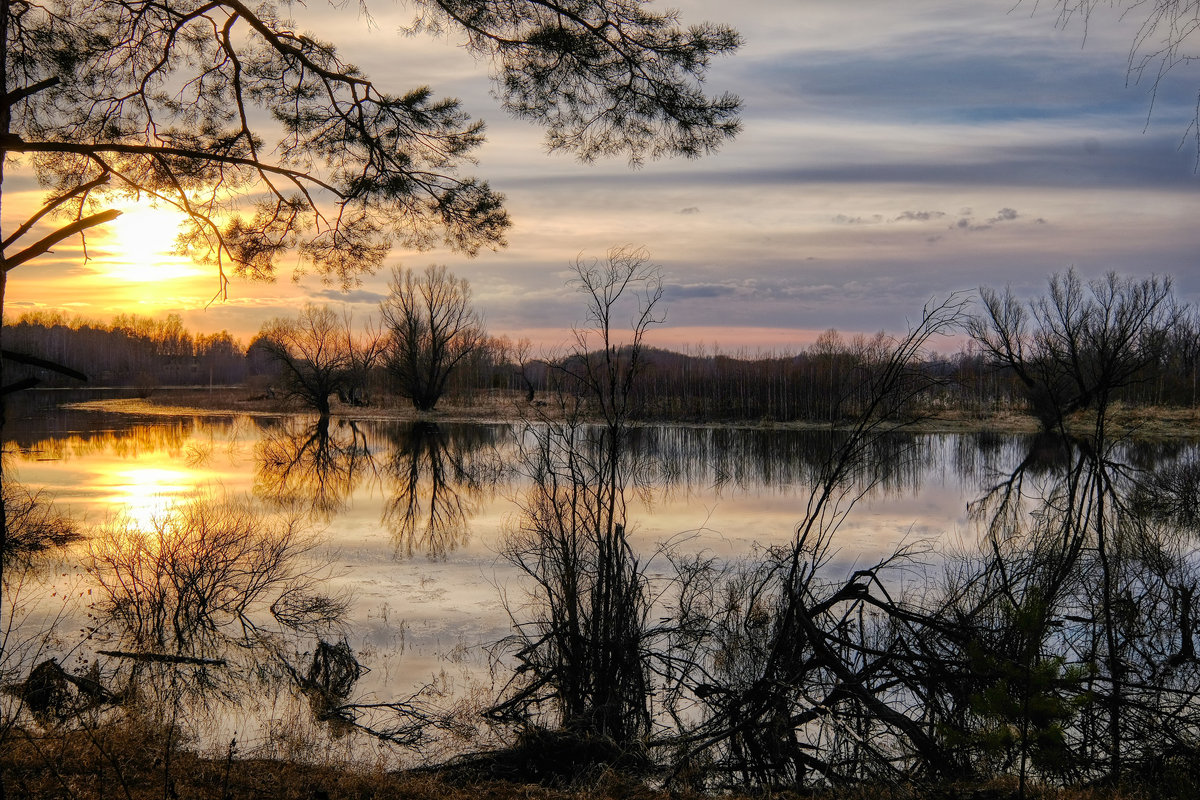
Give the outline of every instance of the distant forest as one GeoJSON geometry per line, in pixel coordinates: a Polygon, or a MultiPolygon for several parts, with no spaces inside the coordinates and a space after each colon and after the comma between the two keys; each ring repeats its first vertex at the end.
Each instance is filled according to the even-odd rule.
{"type": "MultiPolygon", "coordinates": [[[[682,421],[795,420],[837,421],[859,414],[870,393],[873,353],[889,346],[883,334],[845,336],[830,328],[810,346],[786,353],[729,353],[701,346],[681,352],[646,347],[633,405],[639,418],[682,421]]],[[[165,386],[242,386],[264,394],[280,383],[280,364],[268,354],[259,335],[245,345],[227,332],[205,334],[188,332],[177,314],[160,319],[124,314],[108,323],[36,311],[5,322],[3,338],[7,350],[33,355],[84,373],[93,387],[132,387],[147,395],[165,386]]],[[[972,340],[960,352],[940,354],[918,365],[934,388],[913,399],[914,411],[951,410],[980,413],[1024,406],[1025,397],[1016,374],[993,367],[972,340]]],[[[495,395],[523,395],[532,400],[549,389],[551,357],[533,355],[529,343],[485,335],[477,349],[452,374],[444,397],[450,404],[469,405],[495,395]]],[[[1117,399],[1135,405],[1192,406],[1200,405],[1200,323],[1192,313],[1173,329],[1161,359],[1119,392],[1117,399]]],[[[368,375],[366,402],[375,405],[404,405],[390,372],[380,364],[368,375]]],[[[80,381],[43,368],[13,365],[11,372],[37,378],[41,387],[79,387],[80,381]]]]}

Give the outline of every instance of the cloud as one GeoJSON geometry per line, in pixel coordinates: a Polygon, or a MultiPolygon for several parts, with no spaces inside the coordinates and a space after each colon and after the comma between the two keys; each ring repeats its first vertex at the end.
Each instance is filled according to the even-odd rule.
{"type": "Polygon", "coordinates": [[[334,289],[324,289],[314,293],[318,298],[339,303],[377,303],[385,299],[386,295],[364,289],[360,289],[344,292],[334,289]]]}
{"type": "Polygon", "coordinates": [[[739,293],[737,287],[723,284],[709,283],[698,283],[694,284],[671,284],[664,287],[664,296],[666,300],[704,299],[711,298],[735,296],[739,293]]]}
{"type": "MultiPolygon", "coordinates": [[[[1008,207],[1003,207],[992,217],[983,222],[977,222],[970,208],[966,208],[961,211],[961,215],[952,228],[968,232],[975,232],[989,230],[995,225],[1020,219],[1022,215],[1015,209],[1008,207]]],[[[1039,217],[1034,224],[1044,224],[1045,220],[1039,217]]]]}
{"type": "Polygon", "coordinates": [[[862,225],[877,224],[883,221],[883,217],[877,214],[870,217],[851,217],[843,214],[839,214],[831,219],[835,224],[856,225],[862,225]]]}
{"type": "Polygon", "coordinates": [[[968,216],[959,218],[953,227],[966,232],[976,232],[990,229],[992,226],[988,224],[979,224],[975,222],[973,217],[968,216]]]}
{"type": "Polygon", "coordinates": [[[694,206],[690,206],[680,210],[678,213],[684,215],[692,215],[700,213],[700,209],[694,206]]]}
{"type": "Polygon", "coordinates": [[[936,211],[904,211],[892,220],[893,222],[904,221],[928,221],[941,218],[946,216],[946,212],[936,211]]]}

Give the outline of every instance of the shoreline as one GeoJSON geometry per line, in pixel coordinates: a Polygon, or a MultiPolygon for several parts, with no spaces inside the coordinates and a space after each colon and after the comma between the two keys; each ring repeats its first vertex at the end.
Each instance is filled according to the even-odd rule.
{"type": "MultiPolygon", "coordinates": [[[[273,416],[311,413],[278,400],[255,397],[238,398],[245,390],[225,391],[218,395],[205,388],[175,388],[159,390],[144,398],[92,400],[68,404],[71,408],[143,415],[228,415],[273,416]]],[[[468,422],[488,424],[507,424],[520,421],[525,402],[520,395],[488,397],[471,405],[458,405],[448,402],[434,412],[418,412],[409,407],[393,405],[351,406],[334,401],[332,418],[360,421],[395,421],[468,422]]],[[[1108,427],[1112,437],[1157,440],[1200,440],[1200,407],[1187,408],[1127,406],[1115,403],[1108,416],[1108,427]]],[[[973,413],[960,410],[943,410],[915,420],[897,420],[894,430],[927,434],[966,434],[970,433],[1035,434],[1040,430],[1036,418],[1024,412],[1007,410],[988,413],[973,413]]],[[[635,424],[704,428],[803,430],[846,430],[848,425],[810,420],[732,420],[640,419],[635,424]]],[[[1067,429],[1082,436],[1090,433],[1094,425],[1094,413],[1082,412],[1073,416],[1067,429]]]]}

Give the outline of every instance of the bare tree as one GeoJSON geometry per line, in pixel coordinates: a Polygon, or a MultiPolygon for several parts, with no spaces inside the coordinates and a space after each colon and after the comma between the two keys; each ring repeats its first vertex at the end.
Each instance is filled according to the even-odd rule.
{"type": "Polygon", "coordinates": [[[336,314],[329,307],[307,304],[297,318],[277,318],[265,324],[260,331],[258,343],[282,369],[285,392],[314,410],[324,419],[331,415],[329,396],[344,389],[353,365],[350,336],[336,314]]]}
{"type": "Polygon", "coordinates": [[[1171,279],[1153,276],[1139,281],[1112,273],[1085,285],[1073,268],[1064,275],[1050,276],[1048,294],[1024,306],[1008,289],[1002,294],[988,288],[980,288],[984,312],[969,321],[968,331],[994,365],[1012,371],[1024,387],[1031,409],[1046,430],[1063,430],[1068,416],[1083,409],[1095,409],[1097,422],[1105,420],[1107,407],[1118,391],[1147,377],[1147,371],[1158,365],[1181,312],[1173,297],[1171,279]]]}
{"type": "Polygon", "coordinates": [[[587,325],[573,329],[575,344],[573,352],[554,365],[568,384],[596,405],[595,411],[610,428],[617,430],[628,420],[633,410],[635,380],[643,365],[645,334],[651,326],[663,322],[664,317],[658,305],[663,293],[661,269],[650,261],[646,248],[625,247],[610,248],[604,260],[578,258],[573,267],[577,276],[572,282],[587,301],[587,325]],[[627,341],[619,339],[626,331],[630,337],[627,341]]]}
{"type": "Polygon", "coordinates": [[[526,402],[533,403],[536,394],[537,384],[535,380],[535,370],[537,366],[544,366],[544,362],[533,354],[533,344],[529,338],[524,337],[514,342],[506,335],[493,340],[497,353],[497,360],[511,367],[512,375],[520,381],[526,402]]]}
{"type": "Polygon", "coordinates": [[[626,491],[636,466],[627,446],[630,404],[647,328],[660,321],[661,276],[643,250],[613,249],[605,261],[576,261],[576,285],[586,299],[588,326],[575,331],[576,349],[555,364],[559,389],[557,413],[528,420],[523,438],[523,462],[533,484],[522,503],[522,520],[505,542],[504,555],[532,580],[528,607],[514,613],[516,631],[509,641],[521,666],[491,714],[502,718],[535,721],[548,714],[567,735],[588,741],[593,764],[623,759],[627,767],[644,764],[646,737],[651,729],[650,680],[647,649],[651,599],[643,566],[629,542],[626,491]],[[621,341],[620,319],[629,313],[628,340],[621,341]],[[520,619],[517,613],[529,613],[533,619],[520,619]],[[601,425],[590,424],[599,415],[601,425]]]}
{"type": "Polygon", "coordinates": [[[401,392],[420,411],[432,410],[444,392],[450,374],[480,346],[484,338],[483,323],[472,305],[470,285],[466,280],[457,278],[443,266],[431,265],[419,274],[410,269],[395,269],[388,298],[381,303],[383,323],[388,333],[386,365],[398,382],[401,392]]]}
{"type": "Polygon", "coordinates": [[[361,330],[356,333],[351,312],[345,311],[342,324],[348,361],[346,374],[345,401],[353,405],[369,405],[368,389],[371,373],[382,363],[386,342],[381,323],[373,319],[369,319],[361,330]]]}

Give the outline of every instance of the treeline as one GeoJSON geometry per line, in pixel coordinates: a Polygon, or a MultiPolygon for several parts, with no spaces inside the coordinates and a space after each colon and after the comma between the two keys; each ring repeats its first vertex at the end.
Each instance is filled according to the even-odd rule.
{"type": "MultiPolygon", "coordinates": [[[[1051,278],[1049,293],[1026,304],[984,288],[980,300],[941,341],[966,340],[957,353],[934,352],[915,354],[906,368],[922,375],[924,388],[892,411],[900,416],[952,410],[975,414],[1021,409],[1035,413],[1047,429],[1062,421],[1052,417],[1095,405],[1091,385],[1104,386],[1105,402],[1163,406],[1196,406],[1200,401],[1200,314],[1176,298],[1169,278],[1132,279],[1113,274],[1086,284],[1073,270],[1051,278]]],[[[372,398],[406,398],[419,410],[430,410],[442,397],[468,406],[496,393],[523,396],[528,403],[547,402],[561,389],[582,398],[590,394],[585,385],[563,384],[564,377],[589,371],[589,361],[635,357],[627,345],[603,343],[592,353],[538,353],[530,341],[488,335],[471,306],[469,284],[433,266],[423,273],[397,272],[389,299],[381,304],[382,324],[367,320],[361,333],[350,333],[348,320],[337,321],[328,310],[318,326],[318,309],[307,309],[296,319],[274,321],[257,339],[283,368],[292,394],[304,384],[322,384],[319,393],[336,391],[372,398]]],[[[639,381],[627,389],[630,418],[649,420],[715,421],[802,420],[841,423],[869,412],[892,340],[885,334],[844,336],[829,328],[809,347],[782,354],[675,352],[644,346],[637,353],[639,381]]],[[[628,259],[640,254],[621,250],[615,257],[628,259]]],[[[311,398],[305,404],[318,409],[322,402],[311,398]]]]}
{"type": "MultiPolygon", "coordinates": [[[[3,339],[6,350],[48,361],[86,375],[90,384],[100,386],[135,386],[146,388],[162,385],[234,384],[243,382],[251,372],[252,365],[242,344],[225,331],[213,334],[192,333],[185,328],[179,315],[175,314],[159,319],[130,314],[116,316],[108,323],[51,312],[26,312],[14,322],[5,321],[3,339]]],[[[38,380],[40,386],[79,386],[78,380],[45,367],[19,364],[5,369],[11,374],[20,372],[38,380]]]]}
{"type": "MultiPolygon", "coordinates": [[[[638,389],[639,413],[646,418],[696,420],[810,420],[836,422],[858,415],[869,400],[863,377],[877,365],[881,335],[844,337],[832,328],[821,335],[813,346],[786,355],[684,354],[650,348],[643,356],[647,365],[638,389]]],[[[1025,406],[1025,394],[1020,378],[1009,369],[1000,368],[972,342],[956,353],[930,357],[915,365],[931,379],[929,391],[913,401],[908,408],[912,412],[952,409],[978,413],[1025,406]]],[[[1160,359],[1143,367],[1129,385],[1121,387],[1114,398],[1128,404],[1193,407],[1200,403],[1200,321],[1193,312],[1173,331],[1160,359]]]]}
{"type": "MultiPolygon", "coordinates": [[[[555,381],[581,356],[537,353],[529,341],[489,335],[472,315],[469,347],[447,335],[444,342],[416,342],[395,318],[385,327],[368,318],[352,333],[351,321],[314,306],[295,319],[273,320],[245,347],[226,332],[209,335],[187,332],[177,314],[161,320],[123,314],[107,324],[48,313],[26,314],[4,328],[5,349],[36,355],[85,373],[94,386],[235,385],[253,378],[295,396],[298,381],[311,384],[307,395],[352,397],[357,404],[389,404],[418,396],[429,409],[443,398],[460,405],[478,404],[496,395],[540,402],[556,389],[555,381]],[[428,379],[430,352],[449,352],[459,350],[428,379]]],[[[801,420],[837,423],[860,415],[872,401],[872,378],[890,341],[884,334],[845,336],[830,328],[808,347],[789,353],[757,354],[642,348],[639,382],[629,390],[631,415],[644,420],[716,421],[801,420]]],[[[925,355],[909,366],[924,375],[926,388],[897,410],[900,415],[952,410],[981,414],[1007,409],[1035,409],[1043,400],[1029,394],[1029,376],[998,352],[981,329],[957,353],[925,355]]],[[[1134,405],[1193,407],[1200,404],[1200,317],[1195,309],[1176,305],[1167,284],[1154,307],[1171,307],[1170,317],[1138,345],[1144,354],[1111,389],[1109,400],[1134,405]]],[[[1042,323],[1021,346],[1032,353],[1038,346],[1054,350],[1053,337],[1079,350],[1076,368],[1086,373],[1104,370],[1103,359],[1080,325],[1074,344],[1069,333],[1042,323]]],[[[76,385],[70,377],[25,366],[46,385],[76,385]]],[[[1075,379],[1064,373],[1051,382],[1061,390],[1075,379]]],[[[1133,285],[1116,292],[1128,303],[1134,300],[1133,285]]],[[[318,409],[318,399],[301,397],[303,404],[318,409]]],[[[443,272],[433,275],[437,280],[456,280],[443,272]]],[[[629,358],[628,351],[617,348],[615,358],[629,358]]],[[[428,331],[428,323],[419,321],[412,327],[428,331]]],[[[458,281],[465,301],[470,289],[458,281]]],[[[1030,359],[1034,372],[1044,360],[1030,359]]]]}

